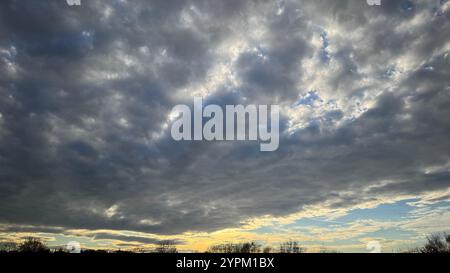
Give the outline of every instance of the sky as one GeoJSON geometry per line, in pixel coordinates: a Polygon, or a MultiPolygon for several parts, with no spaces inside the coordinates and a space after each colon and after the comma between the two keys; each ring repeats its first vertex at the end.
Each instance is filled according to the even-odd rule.
{"type": "Polygon", "coordinates": [[[274,247],[286,240],[298,240],[309,251],[367,252],[367,242],[378,241],[385,252],[401,251],[421,244],[428,234],[450,230],[450,0],[382,0],[381,6],[369,6],[364,0],[316,1],[208,1],[80,0],[81,5],[69,5],[63,0],[6,0],[0,2],[0,241],[19,241],[30,235],[41,237],[48,245],[62,245],[74,240],[89,248],[119,248],[152,247],[162,240],[173,240],[181,251],[202,251],[212,244],[253,240],[274,247]],[[245,141],[176,141],[171,138],[172,108],[178,104],[191,104],[194,97],[202,97],[206,104],[280,105],[280,148],[273,152],[260,152],[259,143],[245,141]]]}

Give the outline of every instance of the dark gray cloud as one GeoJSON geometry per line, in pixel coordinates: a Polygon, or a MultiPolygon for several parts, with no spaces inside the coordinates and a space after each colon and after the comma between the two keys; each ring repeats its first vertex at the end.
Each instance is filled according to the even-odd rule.
{"type": "MultiPolygon", "coordinates": [[[[299,211],[308,205],[327,204],[335,208],[353,206],[380,196],[406,194],[419,195],[432,190],[446,190],[449,186],[448,169],[433,173],[424,173],[429,166],[444,166],[449,160],[450,106],[449,57],[450,15],[447,1],[384,1],[381,8],[368,7],[363,1],[144,1],[83,1],[81,7],[69,7],[62,1],[10,1],[0,2],[0,223],[70,228],[131,230],[162,234],[176,234],[188,231],[209,231],[238,226],[248,218],[266,215],[280,216],[299,211]],[[282,107],[282,135],[279,151],[261,154],[257,143],[219,142],[173,142],[167,128],[170,109],[180,102],[191,103],[194,92],[209,91],[208,101],[219,104],[234,103],[279,103],[282,107]],[[306,102],[303,98],[313,90],[316,97],[306,102]]],[[[96,239],[149,242],[130,237],[113,238],[97,235],[96,239]]]]}
{"type": "Polygon", "coordinates": [[[158,239],[154,238],[135,236],[116,235],[107,233],[99,233],[94,236],[94,240],[116,240],[124,242],[134,242],[148,244],[159,244],[165,242],[171,242],[171,243],[179,245],[183,243],[182,241],[178,240],[168,240],[162,241],[158,239]]]}

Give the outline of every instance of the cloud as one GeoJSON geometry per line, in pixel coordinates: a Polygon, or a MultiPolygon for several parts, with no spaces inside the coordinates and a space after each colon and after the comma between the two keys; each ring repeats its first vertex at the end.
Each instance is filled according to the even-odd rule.
{"type": "MultiPolygon", "coordinates": [[[[161,240],[154,238],[153,238],[134,236],[117,235],[106,233],[97,233],[93,239],[94,240],[116,240],[124,242],[136,242],[146,244],[158,244],[162,242],[161,240]]],[[[163,241],[166,242],[168,241],[178,245],[178,244],[182,244],[182,242],[177,240],[167,240],[163,241]]]]}
{"type": "MultiPolygon", "coordinates": [[[[430,192],[445,191],[450,187],[448,166],[426,174],[423,169],[432,166],[446,166],[450,154],[448,118],[450,114],[449,79],[450,26],[447,1],[430,1],[387,1],[379,8],[368,6],[362,1],[284,1],[281,8],[274,2],[242,1],[132,1],[84,1],[81,6],[71,7],[60,1],[11,1],[0,3],[0,222],[20,225],[55,226],[67,229],[102,229],[138,231],[161,235],[171,235],[189,232],[211,232],[227,228],[237,228],[258,217],[287,217],[315,206],[327,210],[347,210],[372,201],[387,202],[399,196],[422,196],[430,192]],[[222,105],[231,102],[281,104],[282,131],[279,151],[261,154],[256,143],[220,142],[174,142],[169,135],[171,107],[179,103],[191,103],[195,94],[203,94],[206,100],[222,105]]],[[[120,237],[116,240],[145,242],[133,237],[120,237]]]]}

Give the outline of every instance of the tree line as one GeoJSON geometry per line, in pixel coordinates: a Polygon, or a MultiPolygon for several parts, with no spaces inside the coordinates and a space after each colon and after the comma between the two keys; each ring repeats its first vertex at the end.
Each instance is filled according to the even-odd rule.
{"type": "MultiPolygon", "coordinates": [[[[306,252],[306,248],[302,247],[299,241],[290,240],[285,242],[280,243],[279,247],[265,246],[259,243],[253,241],[240,243],[226,243],[213,245],[207,248],[206,253],[301,253],[306,252]]],[[[64,247],[54,248],[48,247],[41,239],[34,237],[26,237],[21,243],[7,242],[0,242],[0,253],[57,253],[68,252],[64,247]]],[[[427,237],[423,246],[418,247],[401,252],[414,253],[450,253],[450,234],[442,233],[435,233],[427,237]]],[[[98,250],[84,249],[80,251],[83,253],[166,253],[178,253],[175,241],[166,240],[160,241],[156,247],[152,249],[142,248],[137,248],[125,251],[121,250],[98,250]]],[[[336,253],[337,251],[330,250],[322,252],[329,252],[336,253]]]]}

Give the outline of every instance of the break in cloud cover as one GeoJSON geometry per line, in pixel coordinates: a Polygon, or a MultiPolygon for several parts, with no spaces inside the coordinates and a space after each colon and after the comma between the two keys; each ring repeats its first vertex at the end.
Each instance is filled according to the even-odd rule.
{"type": "Polygon", "coordinates": [[[31,234],[41,236],[51,245],[60,245],[74,239],[89,247],[129,247],[154,244],[163,239],[176,240],[181,250],[202,250],[216,242],[255,240],[274,245],[288,239],[300,240],[309,250],[334,249],[345,251],[365,251],[367,241],[379,240],[385,252],[412,247],[431,232],[450,230],[450,20],[450,0],[382,0],[382,6],[369,6],[364,0],[332,1],[168,1],[97,0],[81,1],[81,6],[70,6],[64,1],[9,0],[0,2],[0,241],[18,240],[31,234]],[[190,104],[194,96],[202,96],[208,104],[280,104],[280,148],[275,152],[260,153],[258,142],[175,142],[170,135],[172,106],[182,103],[190,104]]]}

